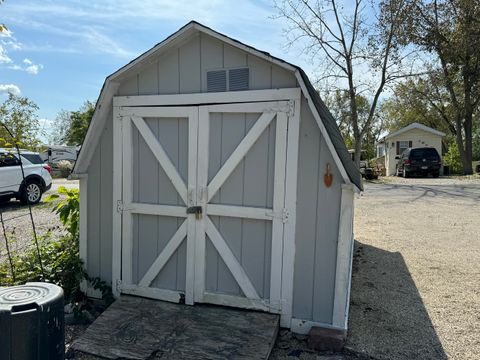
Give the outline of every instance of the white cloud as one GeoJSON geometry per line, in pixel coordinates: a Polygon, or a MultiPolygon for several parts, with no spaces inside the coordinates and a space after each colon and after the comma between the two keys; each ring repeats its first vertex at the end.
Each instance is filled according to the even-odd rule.
{"type": "Polygon", "coordinates": [[[0,64],[4,63],[11,63],[12,61],[10,57],[8,56],[6,51],[2,45],[0,45],[0,64]]]}
{"type": "Polygon", "coordinates": [[[19,71],[24,71],[28,73],[33,75],[37,75],[42,68],[43,70],[43,65],[41,64],[36,64],[26,57],[23,61],[24,66],[16,64],[14,64],[8,67],[9,69],[19,71]]]}
{"type": "Polygon", "coordinates": [[[0,84],[0,94],[2,95],[11,93],[15,95],[20,95],[21,92],[19,87],[17,85],[11,84],[0,84]]]}
{"type": "Polygon", "coordinates": [[[38,74],[39,70],[43,68],[43,65],[39,64],[33,64],[23,69],[27,72],[34,75],[38,74]]]}

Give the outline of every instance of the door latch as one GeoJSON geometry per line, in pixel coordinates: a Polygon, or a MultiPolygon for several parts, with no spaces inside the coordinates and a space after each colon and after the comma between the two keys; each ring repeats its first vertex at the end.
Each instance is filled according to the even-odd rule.
{"type": "Polygon", "coordinates": [[[203,211],[201,206],[191,206],[193,207],[188,207],[186,211],[187,214],[195,214],[196,219],[198,220],[202,219],[202,215],[203,211]]]}

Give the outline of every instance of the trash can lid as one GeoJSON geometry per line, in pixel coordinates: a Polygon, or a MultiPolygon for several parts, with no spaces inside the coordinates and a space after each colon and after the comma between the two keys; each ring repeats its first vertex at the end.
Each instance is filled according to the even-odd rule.
{"type": "Polygon", "coordinates": [[[39,306],[46,305],[55,301],[60,298],[63,298],[63,289],[56,285],[48,283],[38,282],[31,282],[24,285],[0,288],[0,312],[5,311],[10,311],[12,307],[17,306],[34,303],[38,304],[39,306]]]}

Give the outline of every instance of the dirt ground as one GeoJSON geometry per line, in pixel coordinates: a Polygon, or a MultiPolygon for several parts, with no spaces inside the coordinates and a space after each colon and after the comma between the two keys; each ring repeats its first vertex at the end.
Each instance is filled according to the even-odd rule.
{"type": "Polygon", "coordinates": [[[470,178],[410,179],[387,178],[375,184],[367,183],[363,194],[356,199],[355,216],[355,229],[356,241],[347,347],[377,359],[480,359],[480,178],[476,176],[470,178]]]}

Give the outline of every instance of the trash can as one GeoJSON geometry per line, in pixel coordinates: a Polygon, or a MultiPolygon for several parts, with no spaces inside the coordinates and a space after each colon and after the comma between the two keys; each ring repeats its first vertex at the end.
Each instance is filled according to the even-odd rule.
{"type": "Polygon", "coordinates": [[[4,288],[0,288],[0,360],[17,360],[64,359],[64,301],[62,288],[48,283],[28,283],[24,285],[4,288]]]}

